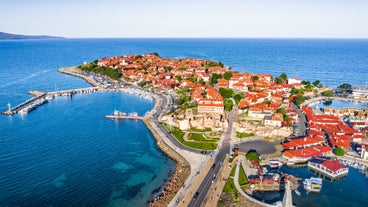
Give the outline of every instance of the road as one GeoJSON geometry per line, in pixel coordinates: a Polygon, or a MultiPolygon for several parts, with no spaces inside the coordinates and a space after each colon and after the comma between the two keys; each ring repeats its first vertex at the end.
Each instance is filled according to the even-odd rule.
{"type": "Polygon", "coordinates": [[[306,127],[307,122],[306,118],[301,109],[299,109],[293,102],[290,109],[295,110],[298,115],[298,125],[295,129],[294,127],[294,133],[293,133],[295,137],[304,136],[306,136],[307,125],[306,127]]]}
{"type": "Polygon", "coordinates": [[[225,133],[223,142],[221,147],[216,157],[213,165],[211,169],[210,169],[202,182],[197,191],[199,194],[197,198],[192,198],[188,206],[193,207],[197,207],[202,206],[202,205],[204,201],[207,193],[208,192],[213,180],[217,178],[218,178],[222,164],[226,158],[230,150],[231,137],[232,133],[232,129],[234,117],[234,110],[233,110],[229,113],[228,122],[228,128],[225,133]]]}
{"type": "Polygon", "coordinates": [[[202,150],[193,149],[185,146],[180,143],[176,138],[172,136],[173,135],[166,130],[166,129],[158,120],[161,113],[167,113],[170,107],[166,107],[167,103],[169,105],[173,105],[168,101],[169,97],[168,96],[160,94],[155,94],[161,97],[162,101],[162,102],[159,108],[153,115],[153,120],[156,126],[160,127],[159,128],[174,145],[179,148],[190,152],[197,153],[201,153],[202,150]]]}

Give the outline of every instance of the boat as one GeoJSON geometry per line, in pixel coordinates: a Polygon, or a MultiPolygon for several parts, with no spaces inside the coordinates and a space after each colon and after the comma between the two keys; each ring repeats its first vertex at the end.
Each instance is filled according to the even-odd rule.
{"type": "Polygon", "coordinates": [[[294,191],[297,196],[300,196],[301,195],[300,190],[299,192],[296,188],[294,191]]]}
{"type": "Polygon", "coordinates": [[[269,163],[270,168],[273,169],[277,169],[283,165],[283,163],[278,160],[270,160],[269,163]]]}
{"type": "Polygon", "coordinates": [[[125,112],[121,112],[117,110],[114,110],[113,115],[116,116],[126,116],[126,113],[125,112]]]}
{"type": "Polygon", "coordinates": [[[307,179],[306,178],[303,182],[304,189],[308,192],[316,192],[316,193],[320,192],[320,191],[322,187],[322,178],[314,177],[310,177],[312,178],[307,179]]]}

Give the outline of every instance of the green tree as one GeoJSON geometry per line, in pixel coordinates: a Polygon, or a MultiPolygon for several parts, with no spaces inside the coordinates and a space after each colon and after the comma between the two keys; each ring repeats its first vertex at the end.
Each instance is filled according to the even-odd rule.
{"type": "Polygon", "coordinates": [[[230,80],[231,76],[232,78],[232,73],[230,72],[225,72],[224,75],[224,79],[229,80],[230,80]]]}
{"type": "Polygon", "coordinates": [[[221,74],[213,73],[211,77],[211,84],[213,85],[218,83],[218,79],[221,79],[222,77],[222,75],[221,74]]]}
{"type": "Polygon", "coordinates": [[[286,115],[287,111],[286,108],[280,107],[282,108],[278,108],[277,111],[277,113],[282,113],[280,114],[286,115]]]}
{"type": "Polygon", "coordinates": [[[335,95],[334,94],[331,90],[327,90],[327,91],[322,92],[322,95],[327,97],[331,97],[335,95]]]}
{"type": "Polygon", "coordinates": [[[246,155],[246,159],[250,161],[255,161],[253,160],[257,161],[260,161],[259,155],[256,150],[249,150],[246,155]]]}
{"type": "Polygon", "coordinates": [[[336,147],[333,151],[335,155],[339,156],[343,156],[345,153],[344,149],[341,147],[336,147]]]}
{"type": "Polygon", "coordinates": [[[297,96],[294,101],[295,101],[295,104],[299,106],[307,100],[308,98],[304,96],[297,96]]]}
{"type": "Polygon", "coordinates": [[[149,54],[154,55],[156,55],[154,56],[160,57],[158,53],[156,52],[154,52],[149,54]]]}
{"type": "Polygon", "coordinates": [[[221,88],[220,87],[219,92],[224,99],[233,97],[233,93],[234,93],[232,89],[229,89],[221,88]]]}
{"type": "Polygon", "coordinates": [[[347,83],[343,83],[343,84],[337,87],[340,89],[351,90],[352,89],[352,85],[347,83]]]}
{"type": "Polygon", "coordinates": [[[233,101],[229,99],[224,99],[224,106],[226,111],[231,111],[233,105],[233,101]]]}
{"type": "Polygon", "coordinates": [[[177,79],[180,83],[183,79],[182,76],[178,75],[179,76],[176,76],[177,79]]]}
{"type": "Polygon", "coordinates": [[[195,78],[194,74],[191,74],[190,78],[189,79],[190,81],[196,84],[197,83],[197,79],[195,78]]]}
{"type": "Polygon", "coordinates": [[[283,80],[279,77],[276,77],[274,80],[276,84],[283,84],[283,80]]]}
{"type": "Polygon", "coordinates": [[[252,80],[255,81],[259,80],[259,78],[256,74],[255,76],[252,76],[252,80]]]}
{"type": "Polygon", "coordinates": [[[166,67],[165,68],[166,72],[171,72],[173,68],[170,66],[166,67]]]}
{"type": "Polygon", "coordinates": [[[244,96],[243,94],[243,96],[240,94],[236,94],[236,96],[235,94],[233,98],[235,102],[237,105],[244,96]]]}
{"type": "Polygon", "coordinates": [[[285,73],[281,73],[283,74],[280,74],[279,78],[285,81],[287,81],[288,77],[285,73]]]}
{"type": "Polygon", "coordinates": [[[179,66],[178,69],[179,70],[187,70],[187,67],[183,66],[179,66]]]}
{"type": "Polygon", "coordinates": [[[317,86],[321,83],[319,82],[321,81],[317,80],[312,83],[314,87],[319,87],[317,86]]]}

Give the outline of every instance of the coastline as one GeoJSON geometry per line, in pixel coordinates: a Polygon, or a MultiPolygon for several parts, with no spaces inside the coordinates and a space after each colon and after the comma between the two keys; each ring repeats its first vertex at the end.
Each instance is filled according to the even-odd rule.
{"type": "MultiPolygon", "coordinates": [[[[188,161],[184,157],[169,146],[159,135],[156,131],[153,126],[155,123],[150,119],[145,118],[142,121],[150,131],[156,142],[157,147],[165,154],[176,163],[175,169],[171,175],[168,179],[164,186],[161,186],[159,195],[153,197],[148,206],[156,207],[160,207],[167,206],[172,200],[188,178],[191,171],[191,167],[188,161]]],[[[101,85],[93,80],[93,79],[85,75],[75,71],[76,66],[71,66],[58,69],[58,72],[77,77],[82,78],[90,84],[95,87],[100,87],[101,85]]],[[[159,99],[159,96],[153,96],[156,102],[150,113],[158,108],[159,99]]]]}

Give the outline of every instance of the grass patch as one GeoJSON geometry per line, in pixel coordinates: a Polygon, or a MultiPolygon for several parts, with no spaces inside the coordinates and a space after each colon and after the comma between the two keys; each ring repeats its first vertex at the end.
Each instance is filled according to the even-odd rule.
{"type": "Polygon", "coordinates": [[[223,192],[228,193],[233,193],[237,192],[237,190],[234,183],[234,179],[233,178],[229,178],[226,183],[224,187],[223,192]]]}
{"type": "Polygon", "coordinates": [[[236,188],[234,183],[234,179],[232,178],[235,174],[236,167],[235,165],[232,169],[228,179],[224,187],[223,192],[228,193],[236,193],[238,192],[236,188]]]}
{"type": "Polygon", "coordinates": [[[183,135],[184,137],[184,132],[182,132],[179,128],[171,126],[169,128],[166,123],[165,125],[164,123],[165,128],[180,142],[184,145],[188,147],[197,149],[206,150],[215,150],[217,147],[217,143],[210,142],[206,142],[188,141],[184,140],[183,135]]]}
{"type": "Polygon", "coordinates": [[[192,127],[194,128],[192,128],[188,131],[199,132],[208,132],[212,131],[212,129],[208,127],[207,127],[203,129],[199,129],[192,127]]]}
{"type": "Polygon", "coordinates": [[[219,139],[211,138],[206,138],[203,134],[191,133],[188,135],[188,139],[191,140],[197,141],[208,142],[217,142],[218,140],[219,139]]]}
{"type": "Polygon", "coordinates": [[[246,133],[236,132],[236,136],[239,138],[245,138],[255,136],[255,134],[253,133],[246,133]]]}
{"type": "Polygon", "coordinates": [[[236,166],[234,166],[231,171],[230,175],[228,176],[232,177],[235,176],[236,166]]]}
{"type": "Polygon", "coordinates": [[[244,170],[242,166],[240,165],[239,173],[239,177],[238,182],[239,180],[239,185],[242,186],[248,184],[248,180],[244,170]]]}

